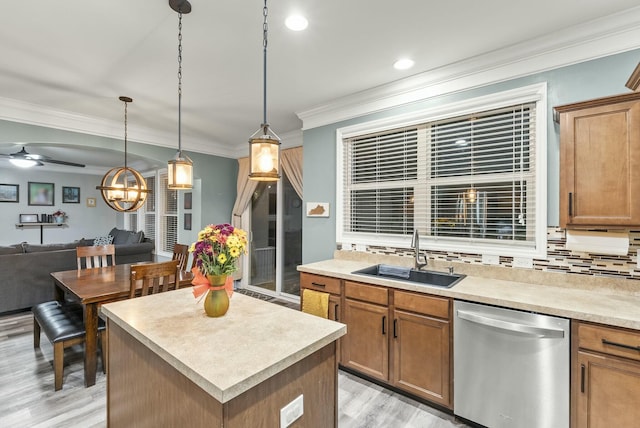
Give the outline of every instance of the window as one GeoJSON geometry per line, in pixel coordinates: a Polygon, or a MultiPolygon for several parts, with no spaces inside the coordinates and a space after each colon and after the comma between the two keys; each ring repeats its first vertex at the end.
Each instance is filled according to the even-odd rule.
{"type": "Polygon", "coordinates": [[[161,252],[172,253],[174,245],[177,241],[178,225],[178,203],[177,190],[172,190],[168,188],[168,178],[167,171],[160,172],[159,181],[160,185],[158,191],[158,198],[157,203],[159,203],[158,213],[160,221],[159,239],[156,245],[161,252]]]}
{"type": "Polygon", "coordinates": [[[417,114],[411,119],[368,124],[372,132],[367,132],[367,123],[338,131],[339,159],[338,195],[339,201],[338,242],[406,247],[414,229],[418,229],[428,248],[487,253],[529,256],[546,254],[546,144],[545,133],[546,119],[545,84],[521,89],[417,114]]]}
{"type": "Polygon", "coordinates": [[[178,226],[178,216],[177,191],[168,189],[168,178],[166,169],[150,176],[145,176],[148,188],[151,192],[147,196],[145,203],[141,209],[135,212],[125,213],[125,226],[131,230],[143,230],[146,238],[152,239],[155,243],[155,250],[158,255],[170,256],[177,240],[178,226]]]}

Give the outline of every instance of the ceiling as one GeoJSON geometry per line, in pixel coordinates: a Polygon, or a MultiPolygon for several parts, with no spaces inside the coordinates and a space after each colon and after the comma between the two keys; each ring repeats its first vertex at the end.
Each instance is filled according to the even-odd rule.
{"type": "MultiPolygon", "coordinates": [[[[268,121],[275,132],[283,138],[283,146],[300,144],[300,113],[404,79],[428,75],[453,64],[492,54],[535,39],[548,41],[549,35],[572,28],[584,32],[588,22],[614,14],[638,13],[637,0],[540,0],[533,2],[506,0],[471,1],[467,0],[432,1],[418,0],[381,1],[361,0],[283,0],[269,2],[268,85],[268,121]],[[300,12],[309,19],[309,27],[300,33],[286,29],[284,19],[292,12],[300,12]],[[407,56],[415,60],[415,67],[399,72],[391,66],[396,59],[407,56]]],[[[117,96],[124,95],[134,98],[128,109],[129,140],[177,148],[177,47],[178,17],[165,0],[64,1],[32,0],[10,3],[0,27],[0,118],[35,124],[52,123],[39,117],[57,118],[60,123],[79,121],[98,135],[123,136],[123,106],[117,96]]],[[[245,156],[248,152],[247,140],[262,123],[262,0],[191,0],[193,12],[183,17],[183,66],[182,139],[183,149],[229,157],[245,156]]],[[[26,144],[28,151],[92,165],[121,163],[116,150],[104,157],[95,151],[79,152],[59,141],[9,141],[0,135],[0,154],[16,151],[26,144]]]]}

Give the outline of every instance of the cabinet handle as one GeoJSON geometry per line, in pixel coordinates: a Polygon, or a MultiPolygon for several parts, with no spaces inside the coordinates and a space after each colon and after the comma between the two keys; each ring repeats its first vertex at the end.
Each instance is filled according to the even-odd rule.
{"type": "Polygon", "coordinates": [[[386,316],[383,316],[382,319],[382,334],[385,335],[386,333],[386,316]]]}
{"type": "Polygon", "coordinates": [[[606,339],[602,339],[602,344],[604,345],[608,345],[636,351],[640,351],[640,346],[636,346],[619,343],[609,341],[606,339]]]}
{"type": "Polygon", "coordinates": [[[336,304],[334,307],[334,319],[335,321],[339,321],[338,316],[338,306],[340,305],[336,304]]]}
{"type": "Polygon", "coordinates": [[[397,335],[397,319],[394,319],[393,326],[393,337],[395,338],[399,337],[397,335]]]}
{"type": "Polygon", "coordinates": [[[311,284],[315,286],[323,288],[327,286],[326,285],[321,283],[312,282],[311,284]]]}
{"type": "Polygon", "coordinates": [[[585,391],[585,365],[583,364],[581,364],[581,374],[580,387],[581,393],[584,393],[585,391]]]}
{"type": "Polygon", "coordinates": [[[572,215],[573,209],[573,201],[572,192],[569,192],[568,197],[568,214],[570,218],[573,214],[572,215]]]}

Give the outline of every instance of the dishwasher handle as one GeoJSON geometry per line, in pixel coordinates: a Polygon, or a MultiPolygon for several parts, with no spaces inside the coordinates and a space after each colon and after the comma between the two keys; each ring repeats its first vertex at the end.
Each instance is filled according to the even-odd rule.
{"type": "Polygon", "coordinates": [[[498,329],[517,332],[523,334],[540,338],[564,338],[564,329],[558,329],[539,327],[512,321],[508,321],[494,318],[475,312],[459,310],[457,312],[458,319],[459,318],[475,323],[484,325],[498,329]]]}

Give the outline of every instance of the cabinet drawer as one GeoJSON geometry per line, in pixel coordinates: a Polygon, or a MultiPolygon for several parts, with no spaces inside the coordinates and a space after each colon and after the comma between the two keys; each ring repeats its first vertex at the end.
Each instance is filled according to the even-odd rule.
{"type": "Polygon", "coordinates": [[[394,305],[396,309],[404,310],[432,316],[449,320],[450,315],[450,299],[414,293],[394,290],[394,305]]]}
{"type": "Polygon", "coordinates": [[[590,324],[584,323],[580,323],[578,329],[578,344],[580,348],[628,358],[636,360],[640,360],[640,332],[629,330],[590,324]]]}
{"type": "Polygon", "coordinates": [[[341,280],[337,278],[328,277],[319,275],[311,274],[302,272],[300,275],[300,284],[301,288],[308,288],[313,290],[326,292],[332,294],[341,295],[341,290],[340,286],[341,280]]]}
{"type": "Polygon", "coordinates": [[[381,305],[388,305],[388,291],[386,288],[347,281],[345,281],[345,297],[364,301],[381,305]]]}

